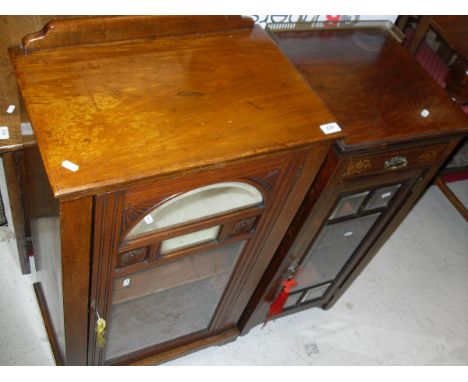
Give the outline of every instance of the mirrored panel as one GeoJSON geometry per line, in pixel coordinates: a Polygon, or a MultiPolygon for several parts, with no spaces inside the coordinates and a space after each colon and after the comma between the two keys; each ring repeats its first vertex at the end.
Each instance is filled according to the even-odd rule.
{"type": "Polygon", "coordinates": [[[295,289],[301,289],[334,279],[352,255],[381,213],[371,215],[350,219],[346,221],[326,225],[323,229],[306,255],[301,265],[302,269],[298,274],[296,280],[298,284],[295,289]]]}
{"type": "Polygon", "coordinates": [[[287,308],[293,306],[294,304],[295,306],[298,301],[301,295],[301,292],[297,292],[299,293],[292,294],[289,296],[284,305],[284,308],[287,308]]]}
{"type": "Polygon", "coordinates": [[[364,210],[370,210],[380,208],[386,208],[394,196],[397,192],[401,185],[397,184],[391,186],[380,188],[373,192],[373,193],[366,204],[364,210]]]}
{"type": "Polygon", "coordinates": [[[118,357],[146,347],[161,343],[202,330],[207,329],[244,245],[244,240],[210,250],[178,259],[147,270],[115,278],[111,310],[106,338],[105,356],[106,360],[118,357]]]}
{"type": "Polygon", "coordinates": [[[259,205],[264,201],[261,192],[249,184],[240,182],[224,182],[205,186],[182,194],[172,198],[156,208],[135,225],[130,231],[126,237],[128,238],[145,233],[158,230],[182,223],[186,223],[194,220],[232,211],[243,208],[251,207],[259,205]]]}
{"type": "Polygon", "coordinates": [[[215,226],[186,234],[162,241],[160,251],[160,255],[165,255],[172,252],[200,244],[216,240],[220,227],[221,226],[215,226]]]}
{"type": "Polygon", "coordinates": [[[330,220],[347,216],[356,214],[365,199],[369,193],[369,191],[359,193],[341,197],[336,208],[330,216],[329,219],[330,220]]]}
{"type": "Polygon", "coordinates": [[[332,283],[328,283],[323,285],[307,290],[301,300],[301,303],[309,302],[316,299],[323,297],[323,296],[326,292],[331,284],[332,283]]]}

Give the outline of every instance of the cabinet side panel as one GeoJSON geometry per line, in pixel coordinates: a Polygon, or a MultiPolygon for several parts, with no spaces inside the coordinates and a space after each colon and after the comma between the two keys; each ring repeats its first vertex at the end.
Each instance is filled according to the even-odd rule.
{"type": "Polygon", "coordinates": [[[36,280],[43,293],[41,300],[41,309],[47,311],[48,315],[43,317],[50,330],[51,341],[56,343],[54,355],[57,363],[61,363],[65,358],[65,346],[63,310],[62,273],[59,208],[58,203],[54,198],[47,179],[37,145],[31,143],[24,146],[24,198],[30,223],[36,271],[36,280]]]}
{"type": "Polygon", "coordinates": [[[76,200],[61,202],[60,208],[62,260],[64,317],[66,348],[66,365],[86,365],[87,361],[88,315],[88,310],[90,275],[91,222],[92,212],[92,196],[76,200]]]}
{"type": "Polygon", "coordinates": [[[303,154],[305,156],[300,159],[300,163],[295,163],[290,169],[289,179],[284,180],[283,188],[278,190],[277,204],[274,208],[276,209],[275,215],[271,216],[270,221],[274,222],[270,227],[261,246],[256,252],[256,256],[253,271],[242,285],[242,289],[250,291],[249,295],[240,296],[236,301],[233,311],[234,313],[230,318],[233,322],[237,322],[241,330],[245,329],[247,319],[255,308],[257,296],[253,295],[263,274],[268,271],[267,267],[273,256],[294,216],[297,211],[326,156],[330,149],[330,144],[326,145],[317,145],[303,154]]]}

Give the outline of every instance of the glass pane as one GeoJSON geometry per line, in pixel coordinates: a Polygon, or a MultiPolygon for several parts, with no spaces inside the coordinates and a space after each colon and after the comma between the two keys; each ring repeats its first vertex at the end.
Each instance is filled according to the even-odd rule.
{"type": "Polygon", "coordinates": [[[306,255],[302,265],[302,269],[299,273],[296,280],[298,284],[294,289],[300,289],[334,279],[352,255],[381,213],[378,213],[337,223],[326,225],[322,230],[312,247],[306,255]]]}
{"type": "Polygon", "coordinates": [[[167,254],[176,250],[181,249],[215,240],[217,238],[220,226],[212,227],[187,234],[179,236],[169,239],[165,240],[161,243],[161,247],[160,252],[162,255],[167,254]]]}
{"type": "Polygon", "coordinates": [[[314,300],[323,296],[327,290],[331,283],[327,283],[318,287],[310,289],[307,291],[301,301],[301,303],[308,302],[314,300]]]}
{"type": "Polygon", "coordinates": [[[149,214],[132,228],[127,237],[136,235],[169,227],[177,224],[184,223],[197,219],[223,213],[241,208],[251,207],[262,203],[263,199],[262,194],[254,187],[246,183],[234,182],[224,182],[202,187],[177,196],[156,208],[149,214]]]}
{"type": "Polygon", "coordinates": [[[370,198],[368,202],[366,203],[365,210],[370,210],[378,208],[386,208],[390,201],[397,192],[401,184],[396,184],[398,185],[394,185],[382,188],[376,190],[370,198]]]}
{"type": "Polygon", "coordinates": [[[346,216],[356,214],[363,202],[366,197],[369,193],[369,191],[359,193],[343,197],[339,200],[338,204],[334,211],[330,216],[329,220],[346,216]]]}
{"type": "Polygon", "coordinates": [[[296,304],[299,299],[299,298],[301,295],[300,291],[299,293],[293,294],[290,295],[285,303],[284,308],[290,307],[296,304]]]}
{"type": "Polygon", "coordinates": [[[209,251],[185,257],[175,261],[127,276],[115,279],[110,321],[106,341],[106,356],[107,360],[153,345],[174,339],[207,328],[229,279],[232,271],[245,242],[236,242],[209,251]]]}

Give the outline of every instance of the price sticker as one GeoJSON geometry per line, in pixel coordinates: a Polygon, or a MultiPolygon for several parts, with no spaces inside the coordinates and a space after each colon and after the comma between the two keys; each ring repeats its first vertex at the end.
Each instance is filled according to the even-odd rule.
{"type": "Polygon", "coordinates": [[[154,220],[153,219],[151,215],[146,215],[144,218],[144,220],[146,224],[150,224],[153,223],[154,220]]]}
{"type": "Polygon", "coordinates": [[[320,128],[324,134],[330,134],[340,132],[342,131],[339,125],[335,122],[331,122],[326,124],[320,125],[320,128]]]}
{"type": "Polygon", "coordinates": [[[65,168],[73,172],[75,172],[79,170],[79,166],[76,164],[67,160],[64,160],[61,165],[65,168]]]}
{"type": "Polygon", "coordinates": [[[8,126],[0,126],[0,139],[9,139],[9,130],[8,126]]]}

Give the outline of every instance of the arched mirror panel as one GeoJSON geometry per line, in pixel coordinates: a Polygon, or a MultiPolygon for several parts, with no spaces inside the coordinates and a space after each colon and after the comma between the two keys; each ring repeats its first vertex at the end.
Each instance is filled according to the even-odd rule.
{"type": "Polygon", "coordinates": [[[126,237],[127,239],[142,234],[159,230],[180,224],[203,218],[244,208],[260,205],[263,201],[263,197],[260,191],[252,185],[241,182],[223,182],[209,185],[192,190],[176,196],[164,203],[158,206],[138,222],[129,232],[126,237]]]}

